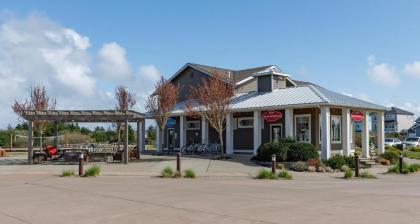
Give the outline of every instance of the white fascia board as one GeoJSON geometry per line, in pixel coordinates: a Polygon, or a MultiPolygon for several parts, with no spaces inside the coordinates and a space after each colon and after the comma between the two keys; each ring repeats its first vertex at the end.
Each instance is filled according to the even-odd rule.
{"type": "Polygon", "coordinates": [[[249,77],[244,79],[236,83],[236,85],[240,85],[249,81],[255,78],[256,77],[251,76],[249,77]]]}

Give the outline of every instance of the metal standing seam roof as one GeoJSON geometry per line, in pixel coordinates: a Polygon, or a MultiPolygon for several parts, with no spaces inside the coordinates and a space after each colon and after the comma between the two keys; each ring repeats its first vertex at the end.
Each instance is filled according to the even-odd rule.
{"type": "MultiPolygon", "coordinates": [[[[278,89],[271,92],[250,92],[237,95],[232,98],[231,107],[231,111],[238,111],[261,109],[267,109],[279,107],[298,107],[318,105],[326,105],[347,107],[383,111],[387,110],[387,108],[379,105],[331,91],[321,87],[312,85],[305,86],[301,86],[278,89]]],[[[196,106],[198,106],[195,101],[184,102],[178,103],[172,112],[174,114],[182,114],[187,103],[191,103],[196,106]]]]}

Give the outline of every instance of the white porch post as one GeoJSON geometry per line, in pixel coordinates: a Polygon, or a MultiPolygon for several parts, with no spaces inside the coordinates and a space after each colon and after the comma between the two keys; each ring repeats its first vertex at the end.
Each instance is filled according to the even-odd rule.
{"type": "Polygon", "coordinates": [[[202,131],[201,135],[202,141],[201,139],[202,144],[207,144],[208,142],[208,124],[207,120],[203,117],[201,123],[201,133],[202,131]]]}
{"type": "Polygon", "coordinates": [[[293,138],[294,136],[293,125],[294,127],[293,120],[293,109],[286,109],[285,112],[285,137],[288,138],[293,138]]]}
{"type": "Polygon", "coordinates": [[[180,132],[179,136],[180,140],[180,148],[181,148],[186,145],[186,121],[185,116],[180,116],[180,132]]]}
{"type": "Polygon", "coordinates": [[[225,128],[226,136],[226,153],[227,155],[231,155],[234,153],[233,146],[233,140],[234,142],[233,135],[233,118],[232,113],[228,113],[226,116],[226,130],[225,128]]]}
{"type": "Polygon", "coordinates": [[[28,120],[28,152],[28,164],[33,164],[33,122],[30,120],[28,120]]]}
{"type": "Polygon", "coordinates": [[[378,121],[377,128],[377,138],[378,150],[379,154],[381,154],[385,152],[384,139],[385,139],[384,128],[384,112],[378,112],[377,115],[377,123],[378,121]]]}
{"type": "Polygon", "coordinates": [[[145,150],[145,121],[144,119],[140,121],[137,121],[137,149],[138,153],[137,156],[138,158],[136,159],[140,159],[140,157],[142,150],[145,150]]]}
{"type": "Polygon", "coordinates": [[[253,154],[255,155],[257,154],[257,150],[261,143],[261,112],[259,111],[254,111],[253,116],[253,143],[254,141],[253,154]]]}
{"type": "Polygon", "coordinates": [[[330,121],[330,108],[328,107],[321,107],[321,137],[322,141],[321,148],[321,157],[324,161],[330,158],[331,149],[330,130],[331,132],[330,121]]]}
{"type": "Polygon", "coordinates": [[[362,121],[362,128],[361,132],[362,138],[362,157],[365,158],[369,158],[370,153],[369,152],[369,127],[368,123],[369,117],[369,112],[365,111],[364,113],[364,117],[362,121]]]}
{"type": "Polygon", "coordinates": [[[156,127],[156,152],[161,152],[160,147],[161,146],[160,139],[161,133],[159,127],[156,127]]]}
{"type": "Polygon", "coordinates": [[[351,131],[352,133],[351,118],[350,109],[346,108],[347,109],[342,109],[342,118],[343,122],[342,133],[343,151],[343,155],[346,156],[350,156],[351,146],[351,131]]]}

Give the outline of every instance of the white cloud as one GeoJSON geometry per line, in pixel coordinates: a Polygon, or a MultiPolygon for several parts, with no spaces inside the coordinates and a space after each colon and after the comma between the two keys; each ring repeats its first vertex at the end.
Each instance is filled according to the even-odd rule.
{"type": "Polygon", "coordinates": [[[114,42],[110,43],[105,43],[98,53],[98,70],[99,74],[108,79],[119,80],[124,80],[130,77],[132,73],[131,68],[126,58],[126,50],[118,44],[114,42]]]}
{"type": "Polygon", "coordinates": [[[45,86],[50,96],[57,99],[57,109],[109,109],[114,107],[114,94],[113,90],[116,78],[123,85],[134,91],[138,97],[136,109],[143,110],[144,99],[153,88],[153,83],[162,75],[154,65],[145,65],[140,67],[137,73],[132,72],[131,67],[126,58],[126,50],[115,42],[104,44],[98,53],[96,58],[88,51],[91,45],[89,38],[79,33],[75,30],[56,23],[45,16],[36,13],[32,13],[22,18],[11,14],[1,17],[0,30],[0,115],[0,128],[6,127],[9,123],[14,125],[18,122],[17,117],[10,108],[14,100],[26,98],[31,84],[41,84],[45,86]],[[97,66],[92,66],[91,61],[97,61],[97,66]],[[100,75],[103,70],[107,72],[104,76],[100,75]]]}
{"type": "Polygon", "coordinates": [[[409,75],[413,77],[418,78],[420,79],[420,61],[416,61],[411,64],[406,64],[404,67],[404,72],[409,75]]]}
{"type": "Polygon", "coordinates": [[[389,65],[385,63],[377,64],[374,56],[369,56],[367,60],[368,62],[368,69],[367,73],[371,80],[379,84],[381,84],[390,87],[397,87],[400,83],[400,79],[396,70],[394,67],[389,65]]]}

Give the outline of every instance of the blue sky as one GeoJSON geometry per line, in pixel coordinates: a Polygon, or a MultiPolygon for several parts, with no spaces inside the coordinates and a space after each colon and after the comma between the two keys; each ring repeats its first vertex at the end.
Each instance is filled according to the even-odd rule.
{"type": "MultiPolygon", "coordinates": [[[[112,107],[110,96],[116,84],[125,84],[139,92],[139,111],[143,106],[142,98],[149,90],[158,73],[169,77],[187,62],[191,62],[235,69],[240,69],[270,64],[274,64],[292,75],[295,79],[311,81],[330,89],[387,106],[395,105],[412,111],[420,115],[420,93],[416,90],[420,82],[420,12],[420,1],[211,1],[1,1],[0,6],[0,21],[4,31],[5,24],[20,32],[35,29],[70,29],[79,36],[88,39],[88,44],[79,48],[77,42],[71,42],[76,50],[65,60],[74,60],[71,64],[81,65],[88,71],[74,77],[74,83],[89,83],[83,87],[95,89],[94,93],[83,93],[77,97],[67,99],[69,92],[78,96],[78,91],[63,91],[58,78],[63,70],[61,61],[55,62],[47,77],[43,76],[40,82],[48,82],[58,99],[59,107],[78,107],[85,108],[91,105],[101,108],[112,107]],[[125,78],[105,76],[100,73],[111,63],[119,63],[115,72],[125,78]],[[109,95],[102,98],[96,94],[109,95]],[[149,81],[142,81],[142,77],[149,81]]],[[[24,89],[38,80],[27,78],[23,73],[20,77],[19,89],[24,89]]],[[[0,108],[0,114],[11,121],[0,120],[0,127],[15,122],[16,118],[5,114],[11,112],[0,108]]],[[[9,99],[21,98],[23,90],[13,94],[9,93],[9,99]]],[[[52,49],[48,41],[42,40],[42,48],[52,49]]],[[[29,59],[9,58],[7,64],[29,59]]],[[[34,49],[39,49],[37,40],[25,43],[34,45],[34,49]]],[[[5,71],[19,71],[23,69],[14,67],[5,71]]],[[[0,106],[7,108],[7,102],[0,101],[0,106]]],[[[37,65],[36,72],[47,71],[37,65]]],[[[70,43],[60,42],[62,48],[70,43]]],[[[13,41],[9,39],[7,50],[13,41]]],[[[0,30],[0,50],[2,42],[0,30]]],[[[58,43],[52,45],[57,48],[58,43]]]]}

